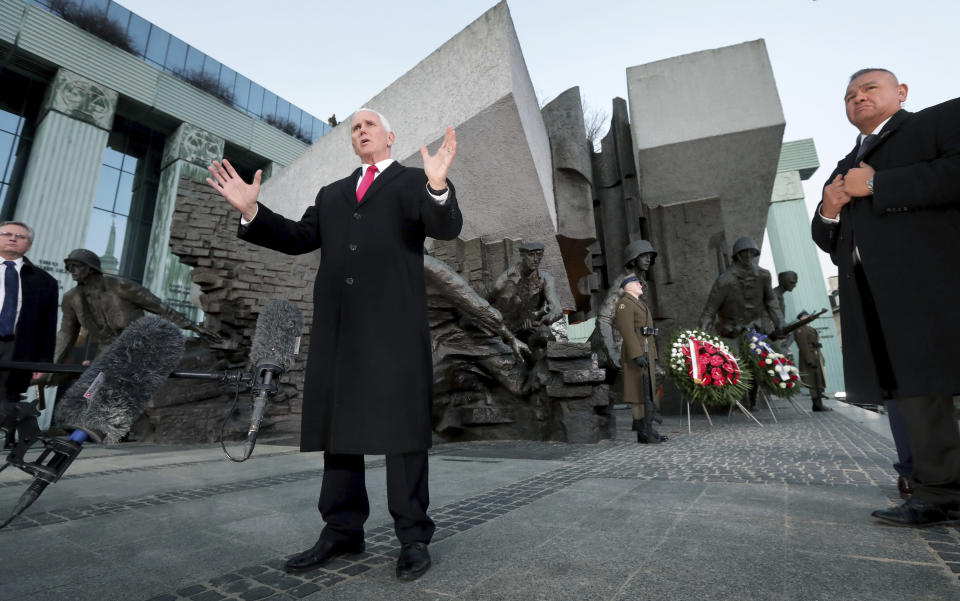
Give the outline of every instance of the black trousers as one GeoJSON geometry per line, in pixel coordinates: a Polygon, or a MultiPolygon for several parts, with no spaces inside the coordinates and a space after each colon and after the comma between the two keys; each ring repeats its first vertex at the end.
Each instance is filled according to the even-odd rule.
{"type": "MultiPolygon", "coordinates": [[[[361,540],[364,536],[363,525],[369,515],[369,503],[365,483],[364,455],[348,455],[325,452],[323,476],[318,508],[326,524],[320,538],[331,541],[361,540]]],[[[386,455],[387,500],[389,512],[393,518],[397,537],[402,544],[417,542],[429,543],[436,527],[426,512],[429,504],[427,451],[409,453],[386,455]]]]}
{"type": "Polygon", "coordinates": [[[960,429],[955,415],[952,396],[932,396],[906,397],[897,399],[896,403],[906,431],[906,436],[912,456],[913,466],[911,477],[915,497],[920,500],[938,504],[950,504],[960,510],[960,429]]]}

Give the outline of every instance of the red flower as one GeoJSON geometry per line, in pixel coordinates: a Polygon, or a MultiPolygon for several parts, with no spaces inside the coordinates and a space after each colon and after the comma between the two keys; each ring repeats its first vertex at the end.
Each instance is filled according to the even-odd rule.
{"type": "Polygon", "coordinates": [[[724,377],[720,369],[716,367],[713,367],[710,372],[711,377],[716,381],[722,381],[724,377]]]}
{"type": "Polygon", "coordinates": [[[689,357],[690,355],[690,351],[688,347],[685,346],[681,348],[681,352],[686,356],[689,357]]]}
{"type": "Polygon", "coordinates": [[[724,361],[723,357],[722,357],[718,355],[713,355],[710,360],[710,364],[715,367],[719,367],[719,366],[723,365],[724,361]]]}
{"type": "Polygon", "coordinates": [[[701,383],[702,386],[706,386],[710,384],[711,380],[710,376],[705,375],[702,380],[701,383]]]}
{"type": "Polygon", "coordinates": [[[706,352],[712,354],[716,353],[717,349],[712,345],[709,343],[704,343],[702,347],[706,352]]]}
{"type": "Polygon", "coordinates": [[[728,372],[732,373],[734,370],[733,365],[729,362],[724,362],[723,365],[723,369],[728,372]]]}

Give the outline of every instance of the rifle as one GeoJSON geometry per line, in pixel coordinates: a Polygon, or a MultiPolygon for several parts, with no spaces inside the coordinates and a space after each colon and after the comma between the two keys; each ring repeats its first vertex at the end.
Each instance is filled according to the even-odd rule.
{"type": "Polygon", "coordinates": [[[653,429],[653,425],[654,421],[659,424],[663,423],[662,417],[658,415],[654,401],[656,393],[654,383],[655,366],[653,360],[650,355],[649,342],[648,336],[655,336],[658,332],[658,328],[646,327],[639,328],[641,335],[645,336],[644,341],[644,350],[647,360],[647,365],[645,377],[646,385],[646,394],[644,400],[645,414],[644,425],[644,434],[651,443],[656,442],[660,442],[659,436],[654,434],[653,429]]]}
{"type": "Polygon", "coordinates": [[[784,326],[772,333],[769,337],[772,340],[779,340],[785,338],[787,335],[803,326],[808,324],[814,321],[821,315],[827,312],[825,308],[817,312],[784,326]]]}

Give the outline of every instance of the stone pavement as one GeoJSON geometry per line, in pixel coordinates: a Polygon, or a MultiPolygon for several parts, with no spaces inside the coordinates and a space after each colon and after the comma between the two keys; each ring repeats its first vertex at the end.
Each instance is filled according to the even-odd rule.
{"type": "MultiPolygon", "coordinates": [[[[270,600],[631,600],[635,599],[918,600],[960,600],[960,529],[951,526],[916,530],[878,526],[868,513],[897,500],[891,462],[895,452],[881,421],[855,408],[810,416],[801,415],[779,401],[776,425],[766,412],[758,412],[763,428],[739,416],[714,416],[714,428],[695,414],[692,435],[676,417],[666,418],[667,444],[644,446],[632,442],[627,411],[618,411],[618,439],[593,445],[503,441],[439,445],[431,451],[431,513],[438,526],[431,550],[435,566],[415,583],[399,583],[393,575],[397,547],[386,506],[382,457],[367,459],[371,506],[366,553],[335,560],[324,568],[296,576],[282,573],[284,557],[313,545],[321,527],[316,505],[322,466],[321,454],[302,454],[280,441],[259,444],[250,462],[226,463],[218,446],[164,446],[135,444],[85,449],[65,477],[0,534],[0,599],[5,601],[86,600],[159,601],[270,600]]],[[[0,515],[5,516],[29,480],[21,472],[0,473],[0,515]]]]}

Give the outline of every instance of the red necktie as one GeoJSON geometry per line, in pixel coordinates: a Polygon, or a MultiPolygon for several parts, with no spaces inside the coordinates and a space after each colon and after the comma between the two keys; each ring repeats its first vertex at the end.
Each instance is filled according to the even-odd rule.
{"type": "Polygon", "coordinates": [[[378,170],[376,166],[372,164],[366,171],[357,190],[357,202],[360,203],[364,195],[373,182],[376,174],[378,170]]]}

